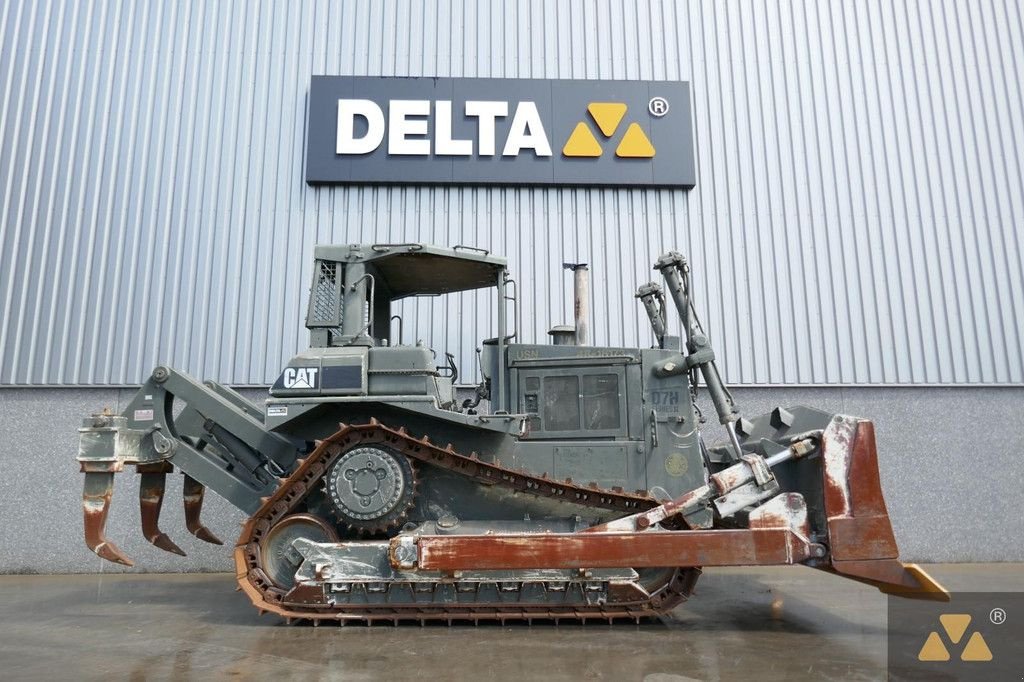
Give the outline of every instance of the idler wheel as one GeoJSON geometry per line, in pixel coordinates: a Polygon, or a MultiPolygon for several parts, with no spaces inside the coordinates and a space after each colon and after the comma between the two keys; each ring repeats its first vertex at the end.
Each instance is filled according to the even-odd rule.
{"type": "Polygon", "coordinates": [[[366,446],[356,448],[343,454],[331,468],[326,477],[326,493],[339,521],[355,529],[371,533],[383,532],[404,522],[408,511],[414,503],[415,489],[415,472],[408,458],[385,448],[366,446]]]}
{"type": "Polygon", "coordinates": [[[320,543],[334,543],[339,541],[333,528],[325,521],[311,514],[294,514],[283,519],[271,528],[261,543],[261,553],[263,560],[263,568],[268,577],[278,586],[287,589],[295,585],[295,573],[302,561],[302,556],[291,546],[294,540],[301,538],[320,543]]]}

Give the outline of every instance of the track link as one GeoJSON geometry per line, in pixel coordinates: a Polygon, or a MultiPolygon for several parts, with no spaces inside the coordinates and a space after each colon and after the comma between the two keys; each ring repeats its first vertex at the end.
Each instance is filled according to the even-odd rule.
{"type": "MultiPolygon", "coordinates": [[[[667,611],[688,598],[700,573],[700,568],[677,568],[641,599],[639,593],[598,605],[578,604],[538,604],[501,602],[445,605],[411,600],[404,604],[328,604],[322,590],[299,587],[286,590],[271,582],[263,567],[260,543],[273,526],[295,511],[309,493],[315,490],[333,463],[346,451],[364,444],[386,445],[415,461],[444,469],[488,486],[499,486],[531,495],[566,501],[578,505],[630,514],[658,505],[647,493],[626,493],[620,488],[605,489],[593,484],[584,487],[569,480],[561,481],[514,470],[479,459],[475,452],[465,456],[455,451],[451,444],[441,448],[425,438],[413,438],[404,428],[395,430],[372,420],[368,424],[353,425],[339,424],[339,431],[317,444],[315,448],[263,503],[260,509],[245,523],[234,552],[237,582],[259,611],[277,614],[289,622],[385,623],[428,622],[534,621],[638,620],[667,611]]],[[[431,591],[444,584],[437,582],[431,591]]]]}

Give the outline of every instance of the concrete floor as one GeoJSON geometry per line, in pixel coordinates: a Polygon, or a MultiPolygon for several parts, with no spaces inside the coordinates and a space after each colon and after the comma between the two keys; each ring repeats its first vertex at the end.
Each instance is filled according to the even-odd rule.
{"type": "MultiPolygon", "coordinates": [[[[885,677],[886,598],[871,588],[803,567],[758,569],[712,569],[701,578],[696,596],[663,620],[637,625],[430,626],[312,627],[287,627],[268,615],[260,619],[242,594],[234,592],[234,578],[227,574],[0,576],[0,674],[5,679],[195,679],[199,678],[389,680],[418,679],[594,679],[678,682],[685,680],[879,679],[885,677]]],[[[928,570],[951,590],[1024,591],[1024,566],[1017,564],[960,564],[931,566],[928,570]]]]}

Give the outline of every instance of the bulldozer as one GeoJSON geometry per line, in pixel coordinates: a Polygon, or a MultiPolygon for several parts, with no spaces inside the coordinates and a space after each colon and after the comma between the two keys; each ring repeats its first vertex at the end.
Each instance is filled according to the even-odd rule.
{"type": "Polygon", "coordinates": [[[689,597],[704,567],[803,564],[910,598],[946,600],[949,593],[917,565],[901,563],[880,484],[873,424],[865,419],[798,406],[780,407],[757,417],[741,416],[696,311],[689,265],[681,254],[669,251],[653,264],[662,281],[642,284],[635,295],[650,321],[653,343],[647,348],[595,346],[589,342],[589,268],[573,263],[575,325],[552,328],[550,344],[519,343],[516,285],[504,259],[482,249],[414,244],[316,245],[306,320],[311,347],[287,362],[262,406],[213,381],[200,382],[167,366],[158,366],[120,415],[94,413],[79,429],[86,544],[102,558],[131,567],[132,561],[104,534],[115,474],[131,464],[139,474],[142,532],[150,543],[171,553],[185,554],[159,526],[167,473],[182,472],[186,529],[201,541],[222,544],[199,518],[207,487],[248,515],[233,551],[238,586],[258,610],[294,623],[638,620],[666,613],[689,597]],[[411,297],[470,293],[493,296],[486,316],[496,328],[476,349],[479,381],[468,398],[457,399],[459,372],[454,355],[404,341],[399,302],[411,297]],[[701,403],[714,405],[723,442],[707,444],[701,403]],[[669,300],[680,318],[669,324],[669,300]]]}

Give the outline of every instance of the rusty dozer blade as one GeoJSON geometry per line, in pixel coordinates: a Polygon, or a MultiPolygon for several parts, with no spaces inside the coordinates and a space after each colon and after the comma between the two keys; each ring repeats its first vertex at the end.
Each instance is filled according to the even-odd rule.
{"type": "Polygon", "coordinates": [[[85,542],[91,550],[104,559],[130,567],[134,564],[118,547],[105,537],[105,527],[112,496],[114,475],[114,471],[85,471],[82,502],[83,510],[85,542]]]}
{"type": "Polygon", "coordinates": [[[876,587],[882,592],[909,598],[949,601],[949,593],[919,566],[901,562],[880,482],[874,426],[871,421],[836,417],[822,434],[822,464],[824,503],[829,545],[829,562],[818,567],[876,587]]]}
{"type": "Polygon", "coordinates": [[[183,483],[183,497],[187,530],[196,537],[211,544],[223,545],[222,541],[215,536],[210,530],[201,523],[200,518],[205,489],[204,485],[186,474],[183,483]]]}
{"type": "Polygon", "coordinates": [[[173,466],[167,462],[137,465],[137,471],[140,475],[139,496],[142,530],[146,540],[155,546],[165,551],[182,556],[187,556],[158,526],[166,485],[166,474],[173,471],[173,466]]]}

